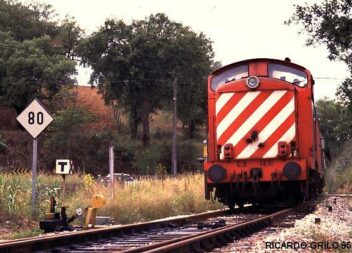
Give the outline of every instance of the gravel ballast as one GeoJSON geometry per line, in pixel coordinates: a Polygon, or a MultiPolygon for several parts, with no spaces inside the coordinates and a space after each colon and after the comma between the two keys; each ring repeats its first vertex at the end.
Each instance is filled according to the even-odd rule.
{"type": "Polygon", "coordinates": [[[249,237],[238,240],[222,248],[215,249],[213,252],[303,252],[352,252],[352,198],[344,197],[330,196],[319,202],[314,212],[294,221],[290,226],[286,227],[281,224],[275,225],[253,235],[249,237]]]}

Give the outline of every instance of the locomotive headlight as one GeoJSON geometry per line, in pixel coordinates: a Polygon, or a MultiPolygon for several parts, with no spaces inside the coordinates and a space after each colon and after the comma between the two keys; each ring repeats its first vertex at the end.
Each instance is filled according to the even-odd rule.
{"type": "Polygon", "coordinates": [[[259,84],[259,80],[258,77],[254,76],[251,76],[247,78],[246,83],[249,88],[253,89],[257,88],[259,84]]]}
{"type": "Polygon", "coordinates": [[[295,162],[289,162],[284,166],[283,171],[284,176],[288,178],[290,180],[296,180],[301,174],[301,168],[299,164],[295,162]]]}
{"type": "Polygon", "coordinates": [[[226,171],[222,166],[218,165],[214,165],[212,166],[211,166],[207,173],[208,178],[215,183],[218,183],[222,181],[226,176],[226,171]]]}

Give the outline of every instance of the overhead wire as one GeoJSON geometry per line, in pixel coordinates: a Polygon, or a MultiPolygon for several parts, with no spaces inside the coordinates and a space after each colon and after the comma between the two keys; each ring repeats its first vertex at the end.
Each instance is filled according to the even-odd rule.
{"type": "Polygon", "coordinates": [[[314,77],[314,79],[319,79],[334,80],[344,80],[347,78],[335,77],[314,77]]]}
{"type": "MultiPolygon", "coordinates": [[[[166,82],[171,82],[174,80],[168,79],[155,79],[146,78],[142,79],[131,79],[121,80],[115,81],[121,83],[128,81],[158,81],[163,82],[168,81],[166,82]]],[[[314,79],[327,80],[344,80],[347,78],[337,77],[326,77],[328,76],[323,77],[319,77],[315,76],[314,79]]],[[[18,46],[10,45],[12,46],[8,45],[1,43],[0,42],[0,47],[14,49],[12,48],[20,49],[24,50],[28,48],[18,46]]],[[[77,59],[73,59],[76,61],[81,62],[81,60],[77,59]]],[[[179,81],[178,83],[180,83],[179,81]]]]}

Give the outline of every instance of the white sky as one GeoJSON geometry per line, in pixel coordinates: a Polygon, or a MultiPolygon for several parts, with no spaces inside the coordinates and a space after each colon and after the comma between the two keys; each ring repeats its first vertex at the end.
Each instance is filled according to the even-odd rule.
{"type": "MultiPolygon", "coordinates": [[[[75,17],[80,26],[89,34],[99,28],[107,18],[114,18],[121,19],[128,23],[133,19],[143,19],[151,14],[163,12],[172,20],[180,22],[190,27],[197,32],[204,32],[214,43],[215,59],[221,61],[223,65],[250,58],[274,58],[283,59],[289,56],[292,61],[309,69],[316,78],[315,97],[319,99],[325,96],[334,98],[337,86],[348,74],[347,68],[343,62],[332,62],[327,59],[328,52],[323,45],[315,48],[305,46],[305,35],[298,35],[299,27],[294,25],[288,26],[284,25],[284,21],[288,19],[294,11],[293,4],[302,4],[307,0],[267,0],[263,1],[249,0],[245,1],[233,0],[212,1],[208,0],[114,0],[38,0],[52,5],[62,17],[69,15],[75,17]],[[325,77],[342,78],[331,80],[319,79],[316,77],[325,77]]],[[[83,85],[88,83],[90,71],[81,67],[77,79],[79,84],[83,85]]]]}

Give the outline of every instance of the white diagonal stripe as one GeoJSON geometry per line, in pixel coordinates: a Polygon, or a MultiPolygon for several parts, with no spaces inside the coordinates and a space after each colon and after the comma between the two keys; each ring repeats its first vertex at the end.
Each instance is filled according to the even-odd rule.
{"type": "Polygon", "coordinates": [[[251,156],[258,148],[258,144],[261,143],[265,143],[265,142],[276,130],[294,111],[294,98],[292,98],[288,104],[276,115],[264,129],[260,132],[259,131],[258,139],[257,141],[250,144],[246,146],[246,148],[236,157],[239,159],[247,158],[251,156]]]}
{"type": "Polygon", "coordinates": [[[224,146],[221,147],[220,160],[224,160],[224,146]]]}
{"type": "Polygon", "coordinates": [[[270,158],[277,157],[278,155],[278,142],[283,141],[287,142],[288,143],[293,140],[296,134],[295,128],[295,124],[293,124],[285,134],[271,147],[263,157],[264,158],[270,158]]]}
{"type": "Polygon", "coordinates": [[[218,99],[217,98],[216,105],[216,114],[217,116],[219,112],[222,108],[231,98],[235,93],[222,93],[218,99]]]}
{"type": "Polygon", "coordinates": [[[255,91],[253,92],[247,92],[245,96],[238,102],[224,118],[220,123],[217,128],[217,139],[218,141],[220,137],[226,130],[230,125],[240,114],[260,93],[260,91],[255,91]]]}
{"type": "Polygon", "coordinates": [[[248,131],[250,129],[272,108],[287,91],[283,90],[282,91],[278,91],[272,92],[268,98],[258,107],[256,111],[252,113],[249,117],[238,129],[228,140],[226,143],[231,143],[235,146],[241,139],[245,137],[245,135],[248,131]]]}

